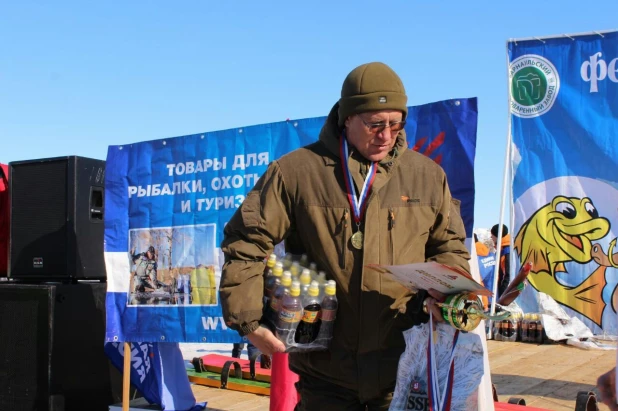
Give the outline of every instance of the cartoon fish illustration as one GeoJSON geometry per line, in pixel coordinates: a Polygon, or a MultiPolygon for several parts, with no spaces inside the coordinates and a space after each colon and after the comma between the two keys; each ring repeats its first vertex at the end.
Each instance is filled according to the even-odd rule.
{"type": "MultiPolygon", "coordinates": [[[[533,268],[528,278],[531,285],[537,290],[550,296],[560,303],[580,313],[602,327],[602,316],[606,305],[602,297],[603,289],[606,285],[605,272],[608,266],[613,266],[614,259],[604,254],[600,245],[591,243],[606,236],[610,229],[610,223],[605,217],[600,217],[590,198],[556,196],[550,203],[537,210],[521,227],[516,237],[514,247],[518,254],[522,265],[528,262],[533,262],[533,268]],[[556,277],[556,272],[567,272],[564,264],[568,262],[587,263],[593,260],[600,264],[597,269],[578,285],[574,286],[561,283],[556,277]]],[[[607,254],[612,255],[612,246],[607,254]]]]}

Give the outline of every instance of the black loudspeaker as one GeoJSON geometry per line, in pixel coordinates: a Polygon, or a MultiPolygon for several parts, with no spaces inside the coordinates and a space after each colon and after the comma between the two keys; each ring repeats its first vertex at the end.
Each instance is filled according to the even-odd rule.
{"type": "Polygon", "coordinates": [[[70,279],[105,279],[103,243],[104,229],[103,218],[105,161],[74,156],[15,162],[9,163],[10,221],[9,277],[35,280],[70,279]]]}
{"type": "Polygon", "coordinates": [[[105,316],[105,300],[106,284],[98,281],[74,284],[48,284],[28,285],[13,283],[0,283],[0,327],[2,337],[0,341],[0,410],[22,411],[43,410],[53,411],[92,410],[107,411],[110,404],[120,402],[121,374],[111,366],[104,352],[105,316]]]}

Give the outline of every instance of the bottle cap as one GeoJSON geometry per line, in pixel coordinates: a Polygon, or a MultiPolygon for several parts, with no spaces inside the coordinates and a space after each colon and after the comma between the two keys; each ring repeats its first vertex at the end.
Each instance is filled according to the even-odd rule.
{"type": "Polygon", "coordinates": [[[300,294],[300,282],[295,280],[295,281],[292,282],[290,289],[290,296],[295,297],[299,296],[300,294]]]}
{"type": "Polygon", "coordinates": [[[279,277],[282,275],[283,271],[283,266],[282,262],[276,262],[276,263],[273,269],[273,275],[279,277]]]}
{"type": "Polygon", "coordinates": [[[307,269],[303,269],[300,276],[300,283],[303,285],[309,285],[311,282],[311,275],[309,270],[307,269]]]}
{"type": "Polygon", "coordinates": [[[272,253],[274,254],[270,254],[266,263],[267,267],[272,268],[274,267],[277,261],[277,257],[276,254],[272,253]]]}
{"type": "Polygon", "coordinates": [[[301,270],[301,268],[299,262],[293,262],[289,270],[291,271],[292,276],[297,277],[299,274],[301,270]]]}
{"type": "Polygon", "coordinates": [[[283,259],[283,264],[285,268],[289,267],[291,265],[292,261],[292,254],[290,253],[286,253],[283,259]]]}
{"type": "Polygon", "coordinates": [[[308,291],[308,295],[312,297],[316,297],[318,296],[320,291],[319,288],[319,283],[316,281],[312,281],[308,291]]]}
{"type": "Polygon", "coordinates": [[[325,288],[325,292],[326,294],[331,296],[336,294],[336,284],[334,280],[330,280],[326,285],[325,288]]]}
{"type": "Polygon", "coordinates": [[[291,271],[284,271],[283,275],[281,279],[281,285],[288,287],[292,284],[292,276],[290,272],[291,271]]]}

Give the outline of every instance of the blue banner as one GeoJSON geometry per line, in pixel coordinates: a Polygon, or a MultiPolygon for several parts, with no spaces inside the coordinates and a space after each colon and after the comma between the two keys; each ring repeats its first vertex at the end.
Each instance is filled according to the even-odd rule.
{"type": "MultiPolygon", "coordinates": [[[[106,341],[181,342],[240,342],[239,334],[227,328],[222,318],[218,292],[218,287],[223,256],[219,248],[224,226],[271,161],[295,149],[316,141],[326,117],[281,122],[125,145],[109,147],[106,167],[105,218],[105,254],[108,280],[106,341]]],[[[443,101],[410,108],[406,128],[411,148],[431,157],[445,169],[453,196],[462,201],[461,210],[468,237],[472,236],[474,201],[474,162],[477,120],[477,103],[475,98],[443,101]]]]}
{"type": "Polygon", "coordinates": [[[618,32],[598,34],[508,42],[509,77],[512,136],[512,191],[514,218],[514,246],[511,251],[512,273],[516,273],[521,264],[531,261],[534,266],[529,277],[532,288],[518,300],[529,313],[538,311],[538,291],[545,293],[561,304],[567,313],[580,319],[596,333],[616,333],[615,319],[618,297],[616,293],[618,257],[615,253],[618,218],[618,178],[616,171],[618,164],[618,146],[614,143],[618,132],[618,32]]]}

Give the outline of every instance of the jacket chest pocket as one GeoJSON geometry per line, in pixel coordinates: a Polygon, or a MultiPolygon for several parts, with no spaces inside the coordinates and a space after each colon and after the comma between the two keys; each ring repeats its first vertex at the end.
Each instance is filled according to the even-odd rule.
{"type": "Polygon", "coordinates": [[[338,268],[345,269],[347,265],[346,261],[349,255],[348,244],[352,231],[352,221],[349,209],[345,207],[303,206],[296,210],[296,219],[297,235],[304,248],[319,264],[325,270],[338,268]]]}
{"type": "Polygon", "coordinates": [[[387,254],[391,265],[405,264],[409,263],[425,261],[425,246],[428,240],[430,231],[435,222],[435,209],[432,205],[416,204],[412,205],[400,206],[385,206],[383,215],[385,219],[387,230],[386,243],[387,254]]]}

